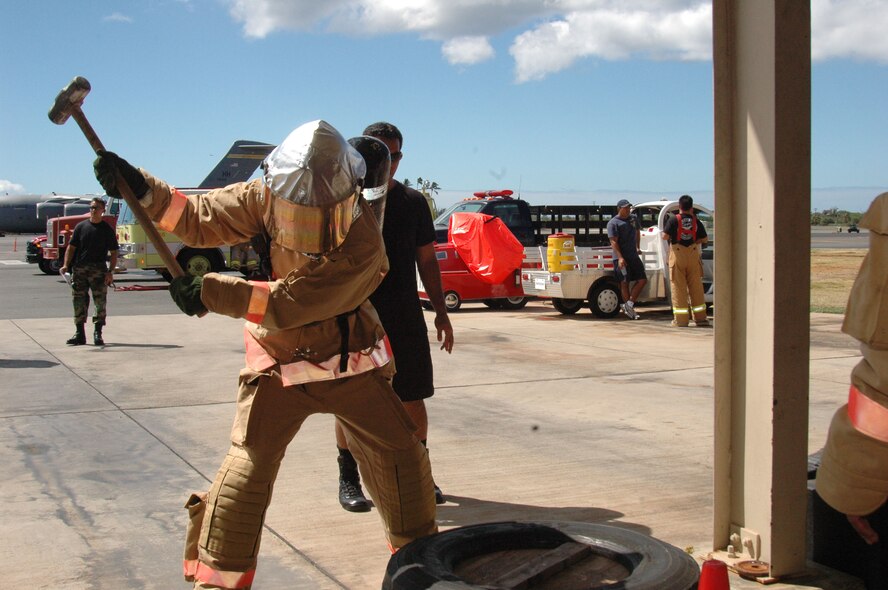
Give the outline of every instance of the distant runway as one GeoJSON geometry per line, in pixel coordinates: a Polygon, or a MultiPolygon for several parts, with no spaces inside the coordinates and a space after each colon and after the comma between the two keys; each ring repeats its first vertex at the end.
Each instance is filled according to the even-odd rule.
{"type": "Polygon", "coordinates": [[[811,233],[811,248],[824,249],[850,249],[867,248],[869,244],[869,230],[861,229],[860,233],[852,233],[850,234],[845,231],[846,227],[842,226],[842,232],[838,232],[835,227],[813,227],[811,233]]]}
{"type": "MultiPolygon", "coordinates": [[[[844,226],[841,233],[833,227],[811,227],[811,248],[840,249],[850,249],[867,248],[869,243],[868,231],[863,229],[858,233],[847,234],[844,226]]],[[[29,240],[33,238],[36,234],[9,234],[0,238],[0,264],[8,266],[14,266],[25,263],[26,246],[29,240]]]]}

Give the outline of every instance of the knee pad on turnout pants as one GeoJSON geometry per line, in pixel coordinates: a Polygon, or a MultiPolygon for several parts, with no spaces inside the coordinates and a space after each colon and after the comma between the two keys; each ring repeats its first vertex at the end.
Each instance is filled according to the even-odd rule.
{"type": "Polygon", "coordinates": [[[406,450],[386,450],[374,445],[363,443],[349,437],[349,445],[359,465],[363,481],[381,516],[391,548],[397,549],[415,539],[437,532],[434,487],[427,451],[419,441],[406,450]]]}
{"type": "MultiPolygon", "coordinates": [[[[217,474],[206,501],[205,510],[200,508],[200,495],[193,496],[189,503],[189,512],[195,512],[191,520],[196,522],[198,512],[204,512],[199,531],[192,530],[196,523],[190,522],[186,540],[186,560],[195,558],[194,543],[196,538],[199,562],[212,569],[216,577],[234,577],[238,574],[254,570],[259,549],[262,528],[267,507],[271,500],[271,495],[279,464],[256,465],[244,448],[232,446],[217,474]]],[[[233,586],[237,588],[248,587],[241,585],[233,586]]]]}

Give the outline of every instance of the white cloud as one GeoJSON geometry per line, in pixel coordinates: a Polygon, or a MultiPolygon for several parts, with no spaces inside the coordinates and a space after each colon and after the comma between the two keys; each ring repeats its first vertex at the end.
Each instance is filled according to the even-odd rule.
{"type": "Polygon", "coordinates": [[[23,194],[25,191],[25,186],[4,179],[0,179],[0,194],[6,195],[7,194],[23,194]]]}
{"type": "Polygon", "coordinates": [[[117,22],[130,23],[135,22],[133,18],[124,14],[116,12],[112,14],[104,17],[102,20],[106,22],[117,22]]]}
{"type": "Polygon", "coordinates": [[[486,37],[459,37],[446,41],[442,46],[442,53],[447,61],[453,65],[471,65],[494,58],[495,53],[493,48],[486,37]]]}
{"type": "Polygon", "coordinates": [[[851,58],[888,63],[888,4],[882,0],[812,0],[812,59],[823,60],[840,57],[851,58]]]}
{"type": "MultiPolygon", "coordinates": [[[[232,17],[242,24],[245,36],[261,38],[278,31],[323,31],[360,36],[412,33],[424,39],[442,42],[442,56],[453,65],[469,65],[494,58],[490,39],[503,34],[514,35],[509,52],[514,59],[516,81],[537,80],[564,69],[582,59],[710,60],[711,56],[711,0],[325,0],[227,0],[232,17]]],[[[888,63],[888,3],[883,0],[812,0],[812,54],[815,59],[852,58],[888,63]]]]}
{"type": "Polygon", "coordinates": [[[597,57],[609,60],[618,60],[639,57],[662,60],[708,60],[711,56],[711,5],[702,2],[696,6],[662,14],[638,9],[629,11],[619,7],[570,13],[562,18],[545,23],[516,37],[510,49],[516,68],[517,82],[539,79],[568,67],[577,60],[586,57],[597,57]]]}

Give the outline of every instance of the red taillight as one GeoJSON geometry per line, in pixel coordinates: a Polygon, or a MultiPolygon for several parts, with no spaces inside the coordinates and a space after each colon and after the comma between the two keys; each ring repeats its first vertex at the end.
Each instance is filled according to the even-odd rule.
{"type": "Polygon", "coordinates": [[[560,276],[558,275],[553,275],[551,279],[553,283],[559,283],[560,281],[560,276]]]}

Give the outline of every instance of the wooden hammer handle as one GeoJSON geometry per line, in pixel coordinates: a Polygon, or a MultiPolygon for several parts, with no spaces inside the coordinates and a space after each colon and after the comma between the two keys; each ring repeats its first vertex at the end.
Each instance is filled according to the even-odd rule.
{"type": "MultiPolygon", "coordinates": [[[[148,216],[138,199],[118,170],[116,176],[117,187],[124,199],[143,228],[173,278],[183,276],[184,272],[158,231],[152,220],[148,216]]],[[[71,114],[81,129],[95,152],[106,150],[79,106],[74,104],[71,108],[71,114]]]]}

